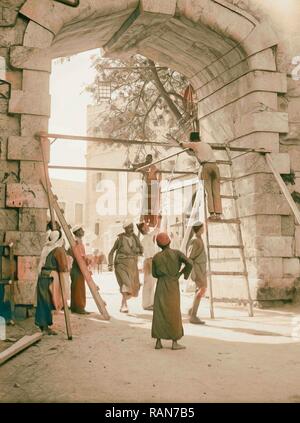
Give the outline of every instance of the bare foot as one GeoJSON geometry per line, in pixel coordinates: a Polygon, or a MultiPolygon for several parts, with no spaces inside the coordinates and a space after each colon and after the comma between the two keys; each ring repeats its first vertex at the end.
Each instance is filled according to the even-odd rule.
{"type": "Polygon", "coordinates": [[[175,341],[173,341],[172,348],[174,350],[179,350],[186,349],[186,347],[180,344],[179,344],[175,341]]]}
{"type": "Polygon", "coordinates": [[[126,305],[122,305],[120,309],[120,312],[124,313],[128,313],[128,311],[129,311],[127,306],[126,305]]]}
{"type": "Polygon", "coordinates": [[[158,339],[155,346],[155,349],[162,349],[163,347],[161,342],[162,341],[158,339]]]}
{"type": "Polygon", "coordinates": [[[56,336],[57,334],[58,333],[50,328],[46,328],[48,329],[45,329],[45,333],[50,336],[53,335],[51,336],[56,336]]]}

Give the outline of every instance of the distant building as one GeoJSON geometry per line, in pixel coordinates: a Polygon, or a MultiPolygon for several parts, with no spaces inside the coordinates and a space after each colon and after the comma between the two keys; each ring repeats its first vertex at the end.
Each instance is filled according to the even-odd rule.
{"type": "Polygon", "coordinates": [[[53,186],[53,191],[58,198],[59,205],[64,211],[64,215],[69,225],[73,226],[76,224],[83,224],[85,217],[85,189],[86,187],[85,182],[72,181],[60,179],[51,178],[52,188],[53,186]]]}
{"type": "MultiPolygon", "coordinates": [[[[107,254],[112,246],[117,234],[122,231],[122,223],[129,213],[138,222],[140,209],[137,204],[142,185],[141,175],[137,173],[115,172],[107,172],[100,170],[87,172],[85,225],[91,238],[91,246],[107,254]]],[[[161,204],[163,208],[168,201],[172,204],[169,217],[164,221],[173,239],[174,247],[179,247],[185,231],[188,215],[187,209],[191,199],[191,190],[193,189],[187,180],[185,185],[190,185],[190,191],[182,189],[182,178],[170,182],[170,174],[162,174],[165,181],[165,188],[162,192],[161,204]],[[182,207],[178,207],[181,203],[182,207]]],[[[87,144],[86,166],[96,168],[126,168],[128,160],[134,161],[138,147],[133,145],[129,151],[126,146],[118,144],[111,145],[106,143],[99,143],[91,142],[87,144]]],[[[87,111],[87,121],[88,135],[104,138],[111,136],[101,130],[101,117],[107,112],[110,103],[104,102],[98,105],[89,105],[87,111]]],[[[194,170],[193,159],[184,154],[178,158],[175,169],[194,170]]],[[[160,165],[162,170],[173,170],[176,160],[172,159],[160,165]]],[[[166,156],[179,150],[171,148],[161,154],[166,156]]],[[[146,146],[147,153],[151,153],[151,147],[146,146]]],[[[162,128],[162,133],[167,132],[167,128],[162,128]]],[[[143,161],[144,156],[138,158],[138,161],[143,161]]]]}

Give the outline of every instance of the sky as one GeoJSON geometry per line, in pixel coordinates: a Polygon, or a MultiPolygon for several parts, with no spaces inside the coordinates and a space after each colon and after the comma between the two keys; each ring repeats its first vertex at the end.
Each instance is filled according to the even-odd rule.
{"type": "MultiPolygon", "coordinates": [[[[99,50],[91,50],[72,57],[70,60],[61,64],[57,61],[53,61],[50,83],[51,105],[51,115],[49,125],[49,132],[72,135],[86,135],[86,115],[87,105],[92,103],[92,99],[90,94],[84,91],[84,85],[93,81],[96,72],[91,67],[91,62],[90,57],[94,54],[99,53],[99,50]]],[[[51,164],[60,165],[81,166],[85,166],[85,155],[86,143],[79,141],[63,141],[57,140],[51,147],[51,164]]],[[[51,170],[51,177],[56,178],[80,181],[85,181],[86,173],[81,171],[51,170]]]]}

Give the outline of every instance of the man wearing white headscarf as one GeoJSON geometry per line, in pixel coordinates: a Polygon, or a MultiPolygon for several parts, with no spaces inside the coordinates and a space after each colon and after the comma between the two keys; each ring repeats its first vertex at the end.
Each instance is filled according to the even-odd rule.
{"type": "Polygon", "coordinates": [[[64,247],[64,240],[60,231],[49,231],[48,234],[47,239],[42,251],[38,268],[37,297],[37,306],[35,320],[35,324],[45,333],[49,335],[54,335],[57,333],[48,327],[53,325],[52,312],[54,310],[61,310],[63,307],[63,302],[61,296],[59,278],[65,278],[68,271],[68,267],[67,256],[64,247]]]}
{"type": "Polygon", "coordinates": [[[137,297],[139,292],[140,286],[138,267],[137,265],[138,257],[143,254],[143,248],[138,238],[134,232],[134,226],[132,221],[127,219],[123,224],[124,232],[118,235],[113,247],[110,252],[108,258],[108,268],[111,272],[114,264],[115,273],[120,289],[122,295],[121,312],[126,313],[128,312],[127,300],[133,297],[137,297]]]}

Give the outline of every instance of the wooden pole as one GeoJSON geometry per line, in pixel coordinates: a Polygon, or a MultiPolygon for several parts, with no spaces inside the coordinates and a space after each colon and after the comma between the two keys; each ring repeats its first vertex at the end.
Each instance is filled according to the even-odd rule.
{"type": "Polygon", "coordinates": [[[23,337],[15,343],[10,347],[0,353],[0,365],[1,365],[11,358],[16,355],[20,352],[37,342],[41,339],[43,335],[40,333],[36,333],[30,336],[27,335],[23,337]]]}
{"type": "Polygon", "coordinates": [[[79,250],[79,246],[76,242],[70,229],[65,219],[63,214],[60,209],[56,198],[51,191],[53,198],[53,206],[56,214],[64,231],[78,265],[91,292],[94,300],[97,306],[99,311],[103,316],[105,320],[109,320],[110,317],[106,309],[106,305],[99,294],[98,289],[86,264],[84,259],[81,255],[81,253],[79,250]]]}
{"type": "MultiPolygon", "coordinates": [[[[48,198],[49,207],[51,219],[52,230],[56,230],[55,216],[53,206],[53,200],[51,188],[51,184],[48,171],[46,157],[45,153],[47,146],[48,142],[48,138],[41,138],[41,147],[43,162],[44,171],[46,187],[46,191],[48,198]]],[[[61,292],[63,303],[64,314],[66,327],[67,335],[68,340],[72,340],[72,331],[71,327],[70,316],[67,302],[65,294],[66,292],[63,280],[58,271],[61,292]]]]}
{"type": "Polygon", "coordinates": [[[269,166],[273,173],[278,184],[290,207],[299,225],[300,225],[300,212],[293,199],[286,185],[278,172],[275,167],[272,159],[270,154],[266,154],[266,160],[269,166]]]}
{"type": "MultiPolygon", "coordinates": [[[[48,168],[51,169],[72,170],[92,171],[105,172],[117,172],[136,173],[140,173],[139,169],[135,170],[131,169],[113,168],[105,168],[91,167],[71,166],[53,165],[49,165],[48,168]]],[[[169,171],[159,170],[159,172],[164,174],[168,174],[189,175],[193,175],[197,174],[197,172],[191,171],[173,171],[175,172],[169,171]]]]}

